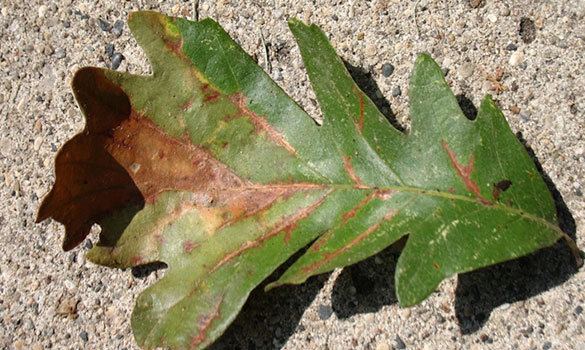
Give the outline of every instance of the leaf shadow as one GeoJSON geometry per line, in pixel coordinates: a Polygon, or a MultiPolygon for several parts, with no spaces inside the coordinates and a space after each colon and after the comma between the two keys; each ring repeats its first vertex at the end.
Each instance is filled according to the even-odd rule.
{"type": "Polygon", "coordinates": [[[374,79],[372,73],[360,67],[354,66],[344,60],[343,61],[351,76],[360,89],[369,97],[378,109],[395,128],[402,132],[406,132],[404,126],[399,123],[391,108],[389,101],[385,98],[374,79]]]}
{"type": "Polygon", "coordinates": [[[369,258],[358,263],[344,268],[335,281],[331,297],[332,308],[336,315],[340,319],[345,319],[357,314],[377,312],[384,306],[391,305],[398,302],[395,293],[394,278],[395,270],[400,248],[392,245],[381,252],[369,258]]]}
{"type": "Polygon", "coordinates": [[[311,278],[301,285],[282,285],[265,293],[264,288],[269,282],[276,280],[305,252],[306,248],[295,254],[290,258],[251,292],[241,311],[222,336],[215,341],[209,348],[210,350],[237,349],[247,350],[262,349],[280,349],[295,332],[304,330],[304,326],[299,322],[305,311],[313,301],[329,277],[330,273],[317,276],[311,278]]]}
{"type": "MultiPolygon", "coordinates": [[[[548,290],[567,281],[577,270],[573,256],[565,244],[561,241],[550,247],[546,248],[524,257],[467,273],[459,275],[456,291],[455,312],[462,334],[470,334],[479,331],[487,321],[492,311],[501,305],[525,300],[548,290]]],[[[541,175],[553,197],[557,212],[559,227],[574,240],[576,239],[576,226],[575,221],[562,196],[549,176],[543,169],[539,160],[522,135],[518,132],[517,137],[533,160],[537,169],[541,175]]]]}

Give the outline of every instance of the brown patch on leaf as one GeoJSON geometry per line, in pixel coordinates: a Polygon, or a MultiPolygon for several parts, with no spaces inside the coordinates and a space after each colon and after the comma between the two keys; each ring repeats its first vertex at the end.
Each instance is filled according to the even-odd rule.
{"type": "Polygon", "coordinates": [[[216,265],[211,268],[212,273],[227,263],[248,250],[259,246],[269,239],[280,234],[282,231],[289,235],[289,238],[299,221],[307,217],[315,211],[325,200],[329,193],[325,193],[310,205],[298,211],[294,215],[287,216],[273,226],[269,231],[253,241],[249,241],[245,242],[237,249],[224,256],[216,265]],[[288,234],[287,231],[291,231],[288,234]]]}
{"type": "Polygon", "coordinates": [[[132,111],[129,117],[114,130],[112,136],[103,144],[106,149],[124,169],[130,169],[139,165],[138,171],[130,174],[147,203],[153,202],[159,193],[170,190],[180,190],[207,193],[212,196],[217,189],[242,187],[245,183],[225,166],[217,161],[205,150],[192,144],[188,140],[171,138],[160,130],[154,123],[132,111]]]}
{"type": "Polygon", "coordinates": [[[223,302],[223,296],[220,296],[214,305],[212,310],[210,314],[200,316],[197,322],[197,327],[198,333],[191,339],[190,346],[192,349],[197,348],[200,344],[206,340],[207,336],[207,332],[214,320],[218,319],[220,315],[220,308],[223,302]]]}
{"type": "Polygon", "coordinates": [[[246,100],[244,95],[240,93],[237,93],[230,96],[231,101],[236,105],[243,115],[249,119],[254,126],[257,133],[265,132],[268,139],[281,146],[294,156],[297,153],[294,147],[288,143],[288,142],[281,133],[273,128],[266,120],[263,116],[260,116],[248,108],[246,100]]]}
{"type": "MultiPolygon", "coordinates": [[[[358,204],[348,211],[342,215],[342,223],[345,224],[361,210],[365,206],[375,198],[381,199],[383,201],[390,199],[393,191],[389,190],[378,190],[373,191],[367,196],[361,200],[358,204]]],[[[320,250],[325,243],[327,243],[330,238],[334,230],[331,229],[322,235],[320,237],[310,248],[311,250],[316,252],[320,250]]]]}
{"type": "Polygon", "coordinates": [[[180,106],[180,109],[183,111],[187,111],[191,108],[193,104],[193,100],[191,99],[188,100],[180,106]]]}
{"type": "Polygon", "coordinates": [[[136,256],[132,256],[130,260],[132,265],[135,266],[140,265],[145,263],[144,259],[143,257],[139,255],[134,255],[136,256]]]}
{"type": "Polygon", "coordinates": [[[491,202],[482,196],[478,185],[471,179],[471,175],[474,169],[474,156],[472,155],[469,159],[468,163],[465,167],[459,163],[457,159],[457,156],[453,150],[451,150],[446,141],[442,141],[442,146],[447,153],[450,159],[452,167],[454,168],[459,178],[461,179],[468,190],[470,192],[484,205],[490,205],[491,202]]]}
{"type": "Polygon", "coordinates": [[[357,129],[360,134],[363,130],[365,118],[365,105],[364,96],[362,92],[354,85],[353,88],[354,91],[358,97],[359,101],[359,109],[357,117],[357,121],[355,123],[357,129]]]}
{"type": "Polygon", "coordinates": [[[394,209],[390,209],[386,214],[381,221],[374,224],[369,227],[354,238],[347,244],[331,252],[324,254],[322,259],[320,259],[302,269],[305,274],[308,275],[312,273],[339,256],[344,253],[351,249],[358,244],[363,241],[379,228],[384,222],[392,220],[392,218],[398,213],[394,209]]]}
{"type": "Polygon", "coordinates": [[[198,244],[190,240],[187,240],[183,242],[183,249],[184,253],[188,254],[192,252],[198,245],[198,244]]]}
{"type": "MultiPolygon", "coordinates": [[[[112,213],[129,207],[138,212],[147,203],[152,203],[164,191],[192,191],[192,200],[185,203],[155,228],[154,236],[161,236],[162,228],[188,210],[196,209],[206,222],[211,223],[207,230],[216,230],[226,223],[250,216],[269,207],[277,198],[285,198],[299,191],[318,189],[323,185],[300,183],[263,185],[253,183],[239,177],[217,160],[206,150],[193,144],[186,138],[171,138],[149,119],[132,110],[129,99],[121,88],[109,80],[100,68],[84,68],[77,72],[73,81],[73,90],[86,117],[86,125],[84,130],[63,146],[56,158],[56,179],[54,187],[44,199],[39,209],[37,222],[51,217],[65,225],[66,234],[63,246],[65,250],[70,250],[84,240],[93,224],[98,223],[112,213]]],[[[292,147],[260,117],[250,112],[246,112],[268,134],[291,151],[292,147]]],[[[102,232],[101,243],[114,246],[121,232],[102,232]]]]}
{"type": "Polygon", "coordinates": [[[206,103],[212,102],[218,100],[221,94],[218,90],[210,86],[210,85],[206,83],[202,85],[201,89],[204,97],[203,98],[203,102],[206,103]]]}
{"type": "Polygon", "coordinates": [[[343,223],[347,223],[347,221],[355,216],[357,212],[370,202],[375,196],[376,198],[376,193],[377,192],[373,191],[371,193],[364,198],[355,206],[350,210],[347,212],[343,214],[342,219],[343,223]]]}
{"type": "Polygon", "coordinates": [[[360,179],[356,174],[354,169],[353,168],[351,157],[347,156],[343,157],[344,168],[348,174],[350,178],[354,183],[354,188],[359,189],[367,189],[368,187],[362,183],[361,177],[360,179]]]}

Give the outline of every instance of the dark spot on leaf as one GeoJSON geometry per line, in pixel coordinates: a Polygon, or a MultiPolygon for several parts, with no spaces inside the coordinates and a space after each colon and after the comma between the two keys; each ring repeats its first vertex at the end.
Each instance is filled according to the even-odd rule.
{"type": "Polygon", "coordinates": [[[509,189],[509,188],[512,184],[511,180],[505,179],[504,179],[493,185],[492,195],[494,199],[494,200],[498,200],[502,192],[504,192],[509,189]]]}
{"type": "Polygon", "coordinates": [[[198,245],[198,244],[190,240],[187,240],[183,242],[183,249],[186,254],[188,254],[192,252],[198,245]]]}

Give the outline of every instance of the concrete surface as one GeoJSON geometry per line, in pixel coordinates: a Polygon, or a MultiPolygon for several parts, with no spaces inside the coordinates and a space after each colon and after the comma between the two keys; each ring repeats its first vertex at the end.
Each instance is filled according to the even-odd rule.
{"type": "MultiPolygon", "coordinates": [[[[486,92],[495,94],[514,131],[521,133],[555,187],[565,229],[575,236],[581,249],[585,248],[585,204],[583,200],[585,172],[585,1],[488,0],[416,1],[382,0],[360,1],[221,1],[200,0],[199,17],[212,16],[266,68],[260,37],[261,30],[269,47],[272,77],[317,119],[319,112],[297,49],[285,24],[291,15],[320,25],[330,36],[335,47],[386,114],[407,125],[407,81],[417,52],[429,51],[444,68],[451,86],[471,112],[486,92]]],[[[2,0],[0,18],[0,184],[0,349],[136,349],[128,322],[135,296],[164,272],[121,271],[98,267],[84,261],[90,240],[68,254],[60,250],[63,228],[55,223],[33,224],[39,200],[53,183],[53,157],[60,146],[82,128],[82,120],[68,85],[75,70],[85,65],[110,66],[115,63],[122,72],[147,73],[149,66],[124,25],[129,10],[156,9],[172,15],[192,16],[193,1],[2,0]]],[[[396,306],[392,275],[396,254],[388,251],[343,271],[315,278],[303,286],[282,288],[268,294],[256,290],[241,315],[215,348],[267,349],[585,349],[585,268],[575,272],[565,246],[561,244],[529,257],[448,280],[426,302],[407,310],[396,306]]]]}

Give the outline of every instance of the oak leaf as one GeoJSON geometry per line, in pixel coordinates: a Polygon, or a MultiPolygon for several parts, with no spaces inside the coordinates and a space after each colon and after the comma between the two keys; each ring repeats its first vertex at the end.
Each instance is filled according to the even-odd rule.
{"type": "Polygon", "coordinates": [[[267,287],[301,283],[311,276],[363,260],[408,235],[396,269],[396,293],[401,306],[409,306],[424,300],[442,280],[452,275],[523,256],[565,238],[574,250],[575,245],[558,226],[553,199],[527,152],[514,135],[491,97],[484,98],[475,122],[463,115],[437,64],[426,54],[418,56],[410,84],[411,132],[403,133],[394,128],[358,87],[320,29],[292,19],[289,24],[296,39],[325,120],[320,127],[266,75],[217,23],[209,19],[195,22],[142,11],[130,15],[129,26],[151,61],[153,75],[139,76],[97,68],[83,68],[74,75],[73,91],[86,120],[85,130],[66,143],[56,157],[56,182],[39,209],[38,220],[51,217],[65,225],[64,250],[72,249],[84,240],[93,224],[101,225],[100,242],[87,253],[88,259],[100,265],[124,268],[160,261],[169,265],[163,277],[139,296],[131,319],[136,342],[144,348],[203,348],[218,338],[239,312],[250,292],[292,255],[309,244],[308,250],[277,280],[267,287]]]}

